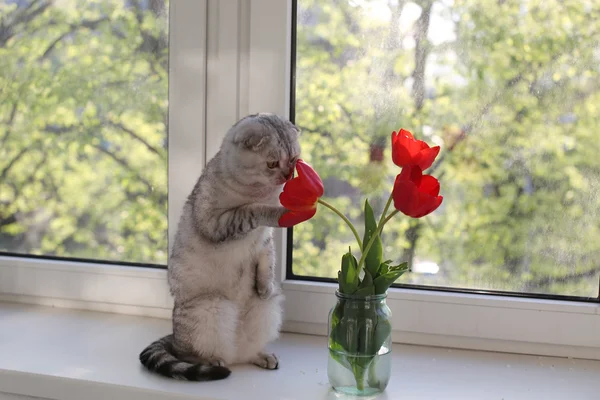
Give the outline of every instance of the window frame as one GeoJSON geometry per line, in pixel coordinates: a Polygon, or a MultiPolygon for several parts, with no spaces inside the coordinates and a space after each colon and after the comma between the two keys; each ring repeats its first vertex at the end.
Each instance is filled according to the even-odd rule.
{"type": "MultiPolygon", "coordinates": [[[[241,0],[226,2],[215,0],[197,0],[193,2],[172,1],[170,6],[169,103],[169,239],[173,237],[183,204],[205,162],[215,154],[226,131],[239,117],[255,112],[268,110],[290,118],[292,66],[291,51],[292,0],[241,0]]],[[[547,299],[529,298],[402,288],[391,288],[388,293],[388,302],[393,314],[393,338],[395,342],[519,353],[600,359],[600,304],[547,299]]],[[[166,270],[54,259],[0,256],[0,300],[166,318],[171,318],[172,301],[166,281],[166,270]]],[[[288,237],[284,228],[275,231],[277,263],[276,275],[286,297],[284,331],[322,335],[326,334],[328,313],[335,300],[335,284],[292,279],[286,275],[288,237]]]]}

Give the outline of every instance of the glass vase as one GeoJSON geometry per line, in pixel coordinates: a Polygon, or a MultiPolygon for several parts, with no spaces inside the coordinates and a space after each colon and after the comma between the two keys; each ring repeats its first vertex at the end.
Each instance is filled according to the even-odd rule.
{"type": "Polygon", "coordinates": [[[384,391],[389,381],[391,372],[391,312],[386,303],[386,294],[361,297],[346,295],[336,291],[337,302],[330,312],[328,328],[329,355],[328,362],[328,375],[329,381],[335,391],[354,396],[370,396],[384,391]]]}

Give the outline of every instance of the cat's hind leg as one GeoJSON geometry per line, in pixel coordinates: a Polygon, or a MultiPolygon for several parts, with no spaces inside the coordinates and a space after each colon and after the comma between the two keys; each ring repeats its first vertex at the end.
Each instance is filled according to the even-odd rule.
{"type": "Polygon", "coordinates": [[[241,314],[240,323],[238,330],[237,353],[236,357],[238,362],[243,363],[251,363],[267,369],[276,369],[280,363],[274,354],[265,353],[265,348],[268,343],[273,341],[279,337],[279,331],[282,321],[282,309],[281,304],[283,300],[283,296],[277,292],[268,299],[260,299],[257,294],[249,300],[244,310],[241,314]]]}
{"type": "Polygon", "coordinates": [[[234,363],[236,358],[236,341],[239,313],[237,306],[232,302],[221,297],[207,295],[176,305],[173,314],[174,343],[177,353],[186,354],[190,358],[196,358],[208,361],[212,365],[224,366],[234,363]]]}

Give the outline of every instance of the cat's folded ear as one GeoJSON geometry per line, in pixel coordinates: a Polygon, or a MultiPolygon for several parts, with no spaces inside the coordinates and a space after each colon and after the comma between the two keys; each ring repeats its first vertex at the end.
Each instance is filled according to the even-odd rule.
{"type": "Polygon", "coordinates": [[[234,144],[248,150],[257,151],[267,144],[269,140],[269,135],[267,131],[265,131],[264,126],[258,123],[255,119],[256,115],[250,115],[238,121],[230,130],[228,134],[234,144]]]}
{"type": "Polygon", "coordinates": [[[234,143],[248,150],[254,151],[258,151],[269,142],[270,136],[265,132],[260,129],[252,129],[249,127],[246,129],[240,129],[234,137],[234,143]]]}

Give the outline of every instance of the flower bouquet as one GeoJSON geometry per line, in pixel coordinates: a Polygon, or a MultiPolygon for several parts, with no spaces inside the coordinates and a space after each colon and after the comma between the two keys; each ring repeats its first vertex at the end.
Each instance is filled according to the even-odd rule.
{"type": "Polygon", "coordinates": [[[416,140],[409,131],[402,129],[391,134],[393,162],[402,169],[395,179],[394,185],[381,216],[377,219],[367,198],[364,204],[364,231],[362,238],[351,221],[333,206],[322,199],[324,192],[323,183],[316,171],[308,164],[299,159],[296,166],[297,176],[286,183],[280,197],[281,205],[289,210],[279,221],[280,226],[289,227],[310,219],[315,215],[319,204],[331,210],[344,220],[356,239],[358,260],[350,247],[341,259],[341,267],[338,273],[337,303],[330,312],[329,325],[329,348],[330,354],[328,370],[329,380],[335,390],[354,395],[370,395],[383,391],[388,383],[390,374],[391,328],[391,313],[385,302],[387,290],[400,276],[409,270],[406,261],[394,266],[391,260],[385,260],[383,254],[382,231],[387,222],[400,212],[411,218],[421,218],[436,210],[443,201],[438,180],[430,175],[424,175],[423,171],[432,165],[440,150],[439,146],[431,147],[423,141],[416,140]]]}

